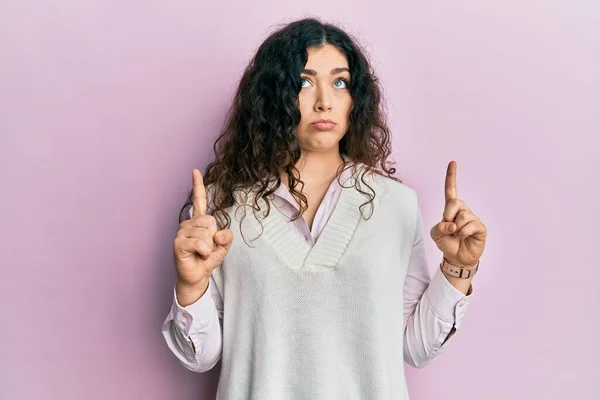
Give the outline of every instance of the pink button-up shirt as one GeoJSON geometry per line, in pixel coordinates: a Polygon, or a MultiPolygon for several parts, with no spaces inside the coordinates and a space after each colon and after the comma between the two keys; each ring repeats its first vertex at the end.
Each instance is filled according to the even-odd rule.
{"type": "MultiPolygon", "coordinates": [[[[452,286],[441,271],[437,262],[433,279],[430,275],[429,265],[426,259],[423,226],[419,209],[417,220],[417,228],[403,289],[403,307],[405,328],[404,359],[411,366],[420,368],[428,364],[442,352],[459,326],[473,293],[472,287],[467,296],[452,286]]],[[[172,308],[163,325],[162,331],[168,346],[184,366],[193,371],[204,372],[213,367],[220,359],[222,347],[221,322],[223,315],[223,299],[217,288],[212,276],[207,291],[197,302],[182,308],[174,295],[172,308]]],[[[303,217],[293,222],[293,227],[298,234],[303,236],[310,245],[314,245],[332,213],[339,197],[341,188],[337,178],[333,180],[316,212],[311,231],[303,217]]],[[[282,185],[274,192],[273,203],[278,210],[290,219],[300,209],[286,186],[282,185]]],[[[349,167],[342,174],[340,181],[344,182],[352,172],[349,167]]]]}

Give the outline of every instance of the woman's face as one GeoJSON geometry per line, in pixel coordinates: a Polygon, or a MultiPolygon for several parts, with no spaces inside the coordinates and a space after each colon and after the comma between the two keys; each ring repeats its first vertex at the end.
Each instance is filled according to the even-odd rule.
{"type": "Polygon", "coordinates": [[[302,82],[302,88],[299,94],[299,107],[301,114],[301,120],[296,130],[296,135],[302,151],[312,153],[334,153],[339,154],[339,142],[348,129],[348,121],[353,102],[349,89],[351,76],[348,67],[348,62],[344,54],[334,46],[328,44],[320,48],[308,48],[308,61],[301,74],[302,82]],[[332,123],[316,123],[321,120],[328,120],[332,123]]]}

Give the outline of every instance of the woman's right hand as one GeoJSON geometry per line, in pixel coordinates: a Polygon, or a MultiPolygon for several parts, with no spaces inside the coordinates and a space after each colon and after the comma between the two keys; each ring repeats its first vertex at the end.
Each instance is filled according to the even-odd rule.
{"type": "Polygon", "coordinates": [[[193,169],[193,213],[192,218],[181,223],[180,228],[174,241],[174,258],[178,277],[177,288],[178,296],[189,298],[201,297],[206,290],[212,271],[223,262],[231,246],[233,238],[233,232],[229,229],[218,230],[215,218],[210,215],[206,215],[207,201],[206,192],[203,181],[202,175],[199,170],[193,169]]]}

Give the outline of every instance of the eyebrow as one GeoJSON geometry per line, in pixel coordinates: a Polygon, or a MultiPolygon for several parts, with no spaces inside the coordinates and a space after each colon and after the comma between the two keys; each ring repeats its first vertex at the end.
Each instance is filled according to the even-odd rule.
{"type": "MultiPolygon", "coordinates": [[[[345,71],[350,72],[348,68],[342,67],[338,68],[335,68],[330,71],[331,75],[337,74],[345,71]]],[[[314,70],[310,69],[303,69],[302,72],[303,73],[313,76],[316,76],[317,74],[318,73],[314,70]]]]}

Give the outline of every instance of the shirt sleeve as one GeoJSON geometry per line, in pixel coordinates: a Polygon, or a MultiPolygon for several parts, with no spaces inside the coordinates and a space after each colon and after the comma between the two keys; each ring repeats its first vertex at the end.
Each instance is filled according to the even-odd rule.
{"type": "Polygon", "coordinates": [[[418,206],[416,231],[403,290],[404,301],[403,305],[404,319],[404,359],[410,365],[416,368],[421,368],[427,365],[441,353],[450,341],[461,322],[472,296],[473,290],[472,285],[467,296],[454,287],[438,267],[431,278],[426,257],[422,216],[418,206]]]}
{"type": "Polygon", "coordinates": [[[212,276],[210,277],[208,289],[205,294],[191,305],[183,307],[179,304],[174,289],[173,303],[170,311],[162,327],[162,333],[170,350],[187,369],[197,372],[205,372],[213,368],[221,358],[222,350],[222,333],[223,299],[212,276]]]}

